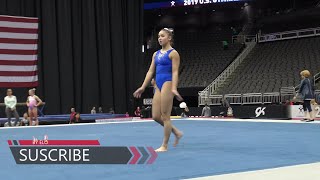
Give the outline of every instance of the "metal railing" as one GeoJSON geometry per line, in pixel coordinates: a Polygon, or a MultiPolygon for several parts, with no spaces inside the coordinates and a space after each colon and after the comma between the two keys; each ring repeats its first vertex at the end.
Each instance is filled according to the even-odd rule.
{"type": "Polygon", "coordinates": [[[273,92],[271,93],[263,93],[263,100],[262,100],[264,104],[269,104],[278,103],[282,102],[280,100],[280,93],[278,92],[273,92]]]}
{"type": "Polygon", "coordinates": [[[230,104],[242,104],[242,94],[227,94],[223,96],[225,97],[225,98],[229,103],[230,104]]]}
{"type": "Polygon", "coordinates": [[[300,38],[305,37],[320,36],[320,27],[315,28],[301,29],[299,30],[289,31],[274,33],[262,35],[258,35],[258,42],[267,42],[283,40],[300,38]]]}
{"type": "Polygon", "coordinates": [[[223,95],[210,95],[208,99],[207,104],[216,105],[221,105],[222,99],[223,99],[223,95]]]}
{"type": "Polygon", "coordinates": [[[256,35],[234,35],[236,36],[232,36],[232,41],[233,45],[235,43],[244,43],[257,42],[258,38],[258,36],[256,35]]]}
{"type": "Polygon", "coordinates": [[[209,97],[210,95],[214,95],[214,93],[217,89],[217,88],[221,86],[225,81],[235,70],[242,62],[252,50],[255,47],[256,43],[257,42],[252,42],[247,44],[247,46],[239,56],[222,72],[213,82],[202,91],[201,91],[197,94],[199,95],[198,104],[200,105],[204,105],[209,97]]]}
{"type": "Polygon", "coordinates": [[[243,94],[242,99],[242,104],[263,104],[263,97],[262,93],[246,93],[248,94],[243,94]]]}
{"type": "Polygon", "coordinates": [[[280,90],[280,96],[281,96],[280,98],[281,102],[285,102],[287,100],[291,100],[296,94],[296,92],[295,87],[282,87],[280,90]]]}
{"type": "MultiPolygon", "coordinates": [[[[283,103],[288,99],[284,99],[284,101],[281,101],[280,94],[279,92],[273,92],[269,93],[256,93],[236,94],[215,95],[209,96],[206,100],[206,104],[211,105],[221,105],[221,101],[227,100],[230,105],[240,105],[259,104],[278,104],[283,103]]],[[[291,100],[293,97],[292,95],[291,100]]],[[[203,104],[198,104],[201,105],[203,104]]]]}

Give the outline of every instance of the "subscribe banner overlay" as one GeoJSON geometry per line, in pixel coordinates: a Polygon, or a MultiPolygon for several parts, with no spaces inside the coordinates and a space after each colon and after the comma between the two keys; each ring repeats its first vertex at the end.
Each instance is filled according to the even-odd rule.
{"type": "Polygon", "coordinates": [[[140,147],[132,146],[128,147],[124,146],[117,146],[113,147],[105,146],[100,146],[99,140],[47,140],[43,141],[27,140],[8,140],[8,144],[15,160],[17,164],[133,164],[153,164],[157,158],[157,154],[152,147],[140,147]]]}

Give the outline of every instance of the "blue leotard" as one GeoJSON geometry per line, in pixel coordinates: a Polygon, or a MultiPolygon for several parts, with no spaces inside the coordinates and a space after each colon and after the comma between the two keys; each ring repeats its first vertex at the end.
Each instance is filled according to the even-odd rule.
{"type": "Polygon", "coordinates": [[[155,57],[156,75],[156,84],[160,91],[161,91],[163,84],[168,81],[172,81],[172,61],[169,57],[169,54],[175,49],[171,49],[163,53],[159,50],[157,51],[155,57]]]}

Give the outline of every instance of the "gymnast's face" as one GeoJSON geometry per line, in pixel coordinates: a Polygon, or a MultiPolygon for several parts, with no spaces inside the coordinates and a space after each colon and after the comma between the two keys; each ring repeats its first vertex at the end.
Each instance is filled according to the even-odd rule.
{"type": "Polygon", "coordinates": [[[169,42],[170,44],[171,38],[168,33],[169,32],[167,32],[163,30],[161,30],[158,35],[158,40],[159,44],[163,47],[167,45],[169,42]]]}
{"type": "Polygon", "coordinates": [[[30,90],[29,91],[29,95],[32,96],[34,95],[34,91],[30,90]]]}

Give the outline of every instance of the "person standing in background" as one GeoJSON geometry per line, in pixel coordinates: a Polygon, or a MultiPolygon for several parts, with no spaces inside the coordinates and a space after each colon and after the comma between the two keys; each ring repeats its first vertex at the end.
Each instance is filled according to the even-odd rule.
{"type": "MultiPolygon", "coordinates": [[[[314,99],[314,88],[313,84],[309,78],[311,75],[311,73],[307,70],[305,70],[300,73],[302,79],[300,84],[299,87],[298,93],[300,94],[303,101],[303,106],[305,117],[306,122],[309,122],[314,121],[315,116],[311,106],[311,100],[314,99]],[[307,117],[309,111],[310,116],[309,120],[307,117]]],[[[295,95],[294,99],[298,98],[295,95]]]]}
{"type": "Polygon", "coordinates": [[[115,112],[112,107],[109,109],[109,113],[111,114],[115,114],[115,112]]]}
{"type": "Polygon", "coordinates": [[[75,121],[75,117],[76,113],[75,108],[71,108],[71,112],[69,120],[69,124],[71,124],[75,121]]]}
{"type": "Polygon", "coordinates": [[[102,107],[99,107],[98,112],[99,113],[103,113],[102,107]]]}
{"type": "Polygon", "coordinates": [[[205,104],[205,107],[203,108],[201,116],[207,117],[211,117],[211,110],[209,106],[207,105],[209,104],[205,104]]]}
{"type": "Polygon", "coordinates": [[[17,102],[16,95],[15,97],[12,93],[12,89],[7,89],[7,95],[4,99],[5,104],[6,108],[5,110],[8,120],[8,125],[11,126],[12,126],[11,122],[11,118],[12,114],[14,115],[15,119],[14,127],[15,126],[16,126],[19,121],[19,115],[16,109],[16,106],[17,102]]]}
{"type": "Polygon", "coordinates": [[[33,120],[35,120],[35,125],[39,125],[38,114],[38,105],[39,107],[42,103],[42,100],[37,96],[35,94],[36,89],[34,88],[29,90],[29,95],[27,99],[27,101],[28,113],[30,117],[29,122],[29,126],[32,126],[33,124],[33,120]]]}
{"type": "Polygon", "coordinates": [[[96,114],[96,108],[94,106],[91,111],[91,114],[96,114]]]}
{"type": "Polygon", "coordinates": [[[221,101],[221,105],[222,107],[226,107],[229,108],[230,107],[230,103],[228,101],[226,97],[223,97],[221,101]]]}

